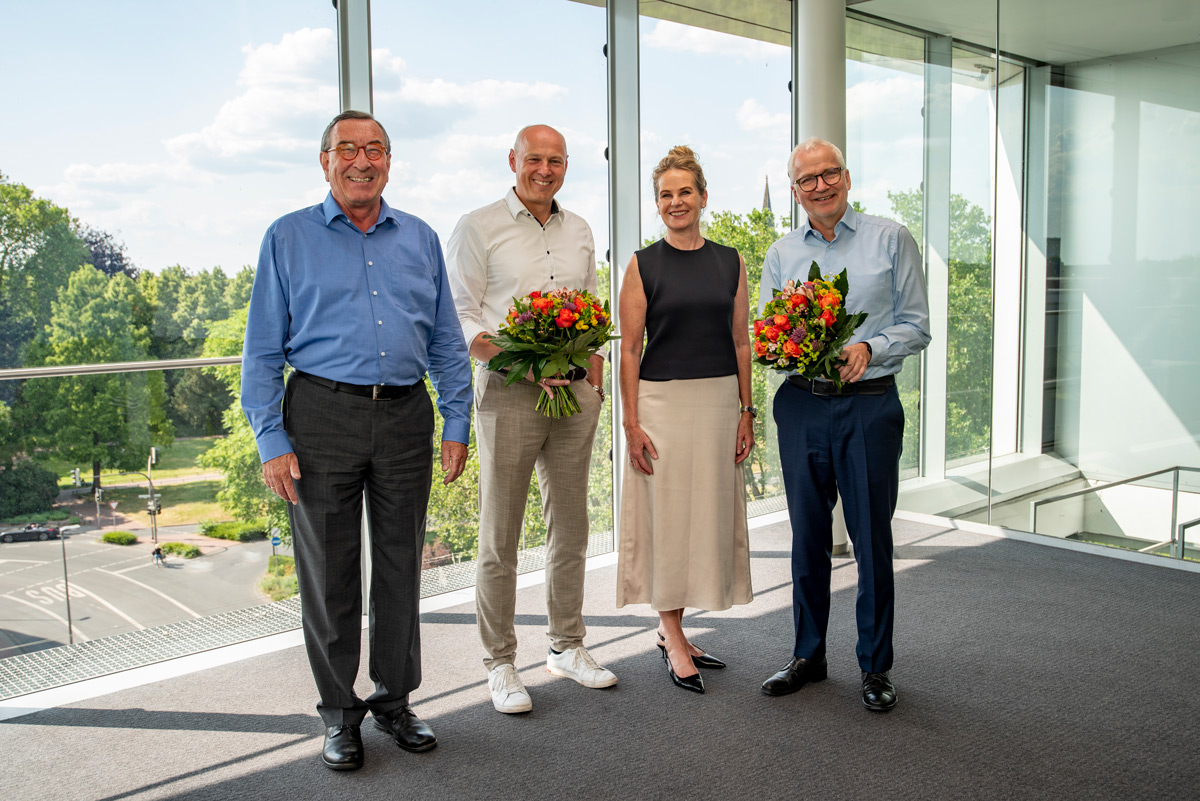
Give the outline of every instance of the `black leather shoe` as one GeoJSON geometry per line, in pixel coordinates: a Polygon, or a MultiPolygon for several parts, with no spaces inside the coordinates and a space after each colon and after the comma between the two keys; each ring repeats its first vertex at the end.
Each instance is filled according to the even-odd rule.
{"type": "Polygon", "coordinates": [[[862,672],[862,703],[868,710],[876,712],[886,712],[894,708],[898,700],[895,688],[887,672],[875,673],[862,672]]]}
{"type": "Polygon", "coordinates": [[[354,770],[362,767],[364,763],[364,752],[359,725],[340,725],[327,728],[322,753],[322,760],[327,767],[336,770],[354,770]]]}
{"type": "Polygon", "coordinates": [[[800,658],[793,658],[786,666],[764,682],[761,687],[763,693],[770,696],[781,696],[796,692],[808,683],[820,681],[826,679],[828,674],[826,658],[822,657],[818,660],[811,660],[800,658]]]}
{"type": "Polygon", "coordinates": [[[666,664],[672,682],[677,686],[687,690],[701,694],[705,693],[704,683],[701,675],[697,673],[691,676],[683,677],[679,677],[675,672],[665,649],[661,651],[663,660],[666,664]]]}
{"type": "MultiPolygon", "coordinates": [[[[726,663],[708,653],[697,655],[692,655],[691,658],[694,666],[698,668],[717,669],[726,668],[726,663]]],[[[665,655],[665,640],[659,633],[658,638],[657,646],[665,655]]]]}
{"type": "Polygon", "coordinates": [[[390,735],[399,747],[411,752],[422,752],[430,750],[436,746],[437,741],[430,727],[422,721],[407,704],[392,710],[381,713],[373,713],[376,727],[390,735]]]}

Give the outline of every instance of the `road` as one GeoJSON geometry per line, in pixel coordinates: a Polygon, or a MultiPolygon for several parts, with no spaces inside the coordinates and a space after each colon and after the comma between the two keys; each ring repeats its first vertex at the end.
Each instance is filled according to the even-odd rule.
{"type": "Polygon", "coordinates": [[[168,555],[165,566],[154,567],[148,531],[138,532],[142,541],[129,547],[100,542],[100,531],[71,532],[64,541],[0,543],[0,658],[68,643],[66,585],[69,585],[71,620],[75,643],[265,603],[268,599],[256,590],[272,550],[270,542],[236,543],[199,538],[194,526],[159,529],[159,542],[205,540],[205,555],[190,560],[168,555]],[[64,583],[62,555],[65,546],[69,571],[64,583]]]}

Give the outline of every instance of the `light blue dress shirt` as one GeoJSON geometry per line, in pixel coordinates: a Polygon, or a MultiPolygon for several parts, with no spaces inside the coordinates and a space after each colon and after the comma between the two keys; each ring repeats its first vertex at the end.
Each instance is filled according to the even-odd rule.
{"type": "Polygon", "coordinates": [[[833,241],[829,241],[805,219],[802,225],[773,243],[765,256],[761,281],[759,315],[776,290],[792,279],[799,283],[807,280],[812,262],[816,261],[822,275],[836,275],[846,268],[849,288],[844,307],[850,312],[866,311],[870,315],[847,343],[867,342],[871,347],[872,357],[863,376],[863,381],[900,372],[904,358],[918,353],[930,343],[928,296],[920,253],[912,236],[905,227],[891,220],[857,212],[849,206],[835,227],[833,241]]]}
{"type": "Polygon", "coordinates": [[[468,443],[472,396],[469,358],[450,291],[440,243],[435,232],[420,219],[382,204],[378,221],[365,233],[351,223],[330,193],[323,203],[288,214],[272,224],[264,236],[252,292],[243,351],[241,403],[254,433],[262,462],[292,452],[281,414],[284,365],[334,381],[363,385],[413,385],[429,374],[439,397],[437,403],[444,421],[443,440],[468,443]]]}

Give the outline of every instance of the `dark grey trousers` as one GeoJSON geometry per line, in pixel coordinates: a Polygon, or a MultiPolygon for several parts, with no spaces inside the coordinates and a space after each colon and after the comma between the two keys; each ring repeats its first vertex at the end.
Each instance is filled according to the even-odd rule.
{"type": "Polygon", "coordinates": [[[433,407],[423,383],[403,398],[378,401],[333,390],[295,375],[286,388],[284,409],[285,427],[297,456],[301,477],[296,483],[299,504],[288,506],[302,603],[302,621],[307,652],[320,698],[317,708],[326,726],[360,724],[368,711],[385,712],[403,705],[421,680],[419,628],[420,565],[432,471],[433,407]],[[376,689],[364,702],[353,689],[359,668],[361,635],[361,523],[364,491],[366,496],[372,561],[369,608],[369,675],[376,689]]]}

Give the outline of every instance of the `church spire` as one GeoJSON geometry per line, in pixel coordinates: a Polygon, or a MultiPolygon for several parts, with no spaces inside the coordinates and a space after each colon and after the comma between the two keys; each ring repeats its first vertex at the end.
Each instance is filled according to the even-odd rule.
{"type": "Polygon", "coordinates": [[[772,212],[769,188],[769,176],[765,176],[764,184],[763,211],[772,212]]]}

